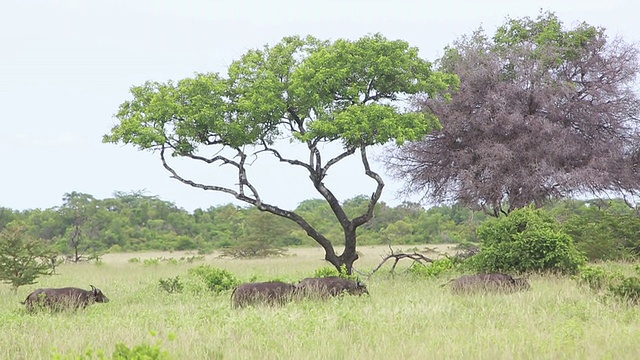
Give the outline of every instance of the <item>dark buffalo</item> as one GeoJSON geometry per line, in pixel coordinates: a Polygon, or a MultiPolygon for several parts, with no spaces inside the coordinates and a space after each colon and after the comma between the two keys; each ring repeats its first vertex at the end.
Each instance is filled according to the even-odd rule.
{"type": "Polygon", "coordinates": [[[279,304],[283,304],[291,300],[294,294],[296,287],[292,284],[276,281],[270,282],[259,282],[242,284],[236,287],[233,292],[231,298],[233,307],[243,307],[248,305],[261,304],[266,304],[270,305],[279,304]]]}
{"type": "Polygon", "coordinates": [[[309,278],[303,279],[297,286],[297,293],[302,296],[323,298],[331,296],[336,296],[345,292],[351,295],[356,295],[369,294],[366,285],[361,282],[336,276],[331,277],[309,278]]]}
{"type": "Polygon", "coordinates": [[[450,281],[452,291],[458,293],[478,291],[504,291],[509,292],[523,290],[528,290],[530,286],[527,280],[523,278],[513,278],[511,275],[496,273],[486,274],[466,275],[454,280],[450,281]]]}
{"type": "Polygon", "coordinates": [[[38,289],[29,294],[22,304],[26,305],[28,310],[32,310],[37,306],[42,306],[58,310],[66,308],[84,308],[93,303],[106,303],[110,300],[103,294],[101,290],[96,288],[91,284],[91,290],[86,290],[74,287],[38,289]]]}

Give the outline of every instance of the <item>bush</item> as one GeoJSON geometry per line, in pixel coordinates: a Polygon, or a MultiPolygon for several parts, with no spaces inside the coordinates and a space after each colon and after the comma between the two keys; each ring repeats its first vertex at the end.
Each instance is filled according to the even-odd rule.
{"type": "Polygon", "coordinates": [[[340,276],[340,272],[334,267],[330,267],[326,266],[328,267],[322,267],[318,269],[316,269],[314,273],[314,277],[323,277],[340,276]]]}
{"type": "MultiPolygon", "coordinates": [[[[169,352],[161,349],[162,342],[160,340],[152,345],[146,343],[138,344],[131,348],[121,342],[117,343],[111,357],[106,356],[104,350],[94,350],[90,348],[83,353],[79,354],[64,355],[54,349],[51,355],[51,360],[91,360],[95,359],[102,360],[106,360],[110,359],[115,360],[168,360],[173,359],[169,352]]],[[[171,342],[175,337],[174,333],[170,333],[168,338],[171,342]]],[[[151,336],[156,336],[155,332],[151,332],[151,336]]]]}
{"type": "Polygon", "coordinates": [[[226,270],[213,267],[209,265],[199,265],[199,266],[189,269],[188,274],[192,277],[202,281],[208,291],[209,290],[218,293],[235,288],[240,282],[232,273],[226,270]]]}
{"type": "Polygon", "coordinates": [[[334,267],[328,267],[330,266],[320,268],[315,270],[313,277],[324,277],[339,276],[345,278],[349,278],[355,280],[357,276],[353,275],[348,275],[346,269],[346,265],[343,265],[340,272],[334,267]]]}
{"type": "Polygon", "coordinates": [[[151,258],[147,259],[144,259],[143,261],[143,265],[146,266],[158,266],[160,263],[161,258],[151,258]]]}
{"type": "Polygon", "coordinates": [[[476,270],[486,272],[524,272],[537,271],[576,274],[580,266],[586,264],[586,258],[576,248],[571,237],[561,230],[556,220],[542,209],[535,209],[531,206],[512,211],[508,216],[483,222],[478,229],[478,236],[482,245],[482,251],[468,260],[476,270]]]}
{"type": "Polygon", "coordinates": [[[159,279],[159,287],[163,290],[167,291],[169,293],[178,293],[182,292],[184,286],[179,277],[180,276],[176,276],[172,278],[163,278],[159,279]]]}
{"type": "Polygon", "coordinates": [[[574,279],[576,279],[580,285],[587,286],[593,290],[600,290],[607,287],[610,281],[610,276],[605,269],[601,267],[589,266],[582,266],[577,275],[574,276],[574,279]]]}
{"type": "Polygon", "coordinates": [[[620,298],[623,300],[633,304],[637,304],[640,303],[640,278],[634,276],[632,277],[625,277],[618,283],[611,284],[609,287],[609,290],[613,296],[620,298]]]}
{"type": "Polygon", "coordinates": [[[598,291],[606,289],[619,282],[624,277],[620,271],[610,272],[606,271],[603,267],[597,266],[590,266],[588,265],[580,267],[579,273],[573,277],[578,281],[579,284],[587,286],[593,290],[598,291]]]}
{"type": "MultiPolygon", "coordinates": [[[[636,276],[632,276],[628,277],[623,275],[621,271],[609,272],[602,267],[594,266],[585,266],[580,268],[579,274],[574,277],[581,285],[587,285],[593,290],[597,291],[606,290],[608,295],[632,304],[636,304],[640,303],[640,278],[636,276]]],[[[637,274],[640,274],[640,268],[636,265],[635,270],[637,274]]]]}
{"type": "Polygon", "coordinates": [[[433,261],[430,265],[426,265],[416,262],[415,262],[409,267],[408,272],[411,274],[427,278],[432,277],[436,277],[455,268],[456,266],[453,260],[449,258],[444,258],[433,261]]]}

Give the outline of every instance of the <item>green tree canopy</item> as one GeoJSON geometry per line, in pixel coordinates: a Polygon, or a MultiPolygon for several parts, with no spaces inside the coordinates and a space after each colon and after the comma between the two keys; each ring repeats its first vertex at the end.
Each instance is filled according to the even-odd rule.
{"type": "MultiPolygon", "coordinates": [[[[162,165],[179,181],[201,189],[224,192],[259,209],[293,220],[326,250],[326,259],[338,268],[345,263],[349,271],[356,258],[356,228],[369,221],[384,186],[382,178],[370,168],[367,153],[370,146],[394,142],[398,144],[421,139],[440,125],[435,115],[407,110],[405,100],[413,95],[444,96],[459,83],[455,75],[433,71],[431,63],[419,57],[418,49],[401,40],[390,40],[377,33],[357,40],[322,41],[313,37],[288,36],[275,45],[249,51],[230,65],[226,77],[216,73],[205,73],[175,82],[149,82],[131,89],[132,99],[124,102],[115,116],[120,122],[103,138],[104,142],[130,144],[142,150],[159,150],[162,165]],[[299,215],[263,201],[247,172],[249,156],[272,156],[281,162],[305,170],[314,187],[329,204],[344,232],[345,249],[343,255],[337,256],[330,241],[299,215]],[[330,167],[357,152],[360,154],[365,174],[377,183],[364,213],[351,218],[343,210],[339,201],[323,182],[330,167]],[[238,183],[233,186],[200,182],[182,176],[168,160],[165,153],[199,163],[230,167],[237,173],[238,183]],[[305,144],[309,152],[299,157],[286,157],[283,151],[289,146],[283,140],[305,144]],[[343,150],[338,155],[328,158],[323,157],[324,144],[338,142],[343,150]]],[[[283,185],[290,174],[282,172],[283,185]]]]}
{"type": "Polygon", "coordinates": [[[6,225],[0,232],[0,281],[11,284],[13,290],[16,292],[19,286],[34,284],[41,275],[51,275],[53,266],[49,261],[54,251],[42,241],[33,237],[29,234],[27,225],[23,221],[17,220],[6,225]]]}

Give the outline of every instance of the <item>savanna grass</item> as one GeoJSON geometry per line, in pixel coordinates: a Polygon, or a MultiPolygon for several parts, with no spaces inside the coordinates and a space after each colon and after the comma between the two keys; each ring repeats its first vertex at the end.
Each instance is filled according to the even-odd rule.
{"type": "MultiPolygon", "coordinates": [[[[159,288],[158,279],[185,275],[189,268],[206,263],[231,271],[240,279],[263,281],[278,279],[293,282],[314,274],[315,269],[326,266],[320,249],[296,249],[291,256],[273,259],[241,260],[222,260],[209,255],[203,262],[177,264],[165,262],[152,266],[128,262],[128,258],[180,257],[180,254],[121,254],[105,256],[103,264],[62,265],[57,276],[43,278],[37,285],[21,288],[15,295],[7,285],[0,286],[0,359],[49,359],[53,351],[64,354],[80,354],[89,348],[111,354],[118,342],[132,346],[142,343],[157,344],[177,359],[541,359],[640,359],[640,313],[638,308],[613,301],[606,301],[570,278],[533,276],[529,279],[532,290],[510,294],[490,294],[455,295],[441,285],[450,278],[425,279],[401,272],[404,266],[398,266],[398,275],[389,275],[387,265],[367,281],[370,296],[346,296],[324,300],[302,300],[275,307],[251,307],[233,310],[230,305],[230,292],[219,294],[167,293],[159,288]],[[52,313],[48,312],[28,313],[20,303],[34,288],[73,286],[89,288],[89,284],[99,287],[111,301],[72,312],[52,313]]],[[[356,264],[362,270],[372,269],[380,260],[385,247],[362,248],[362,257],[356,264]]]]}

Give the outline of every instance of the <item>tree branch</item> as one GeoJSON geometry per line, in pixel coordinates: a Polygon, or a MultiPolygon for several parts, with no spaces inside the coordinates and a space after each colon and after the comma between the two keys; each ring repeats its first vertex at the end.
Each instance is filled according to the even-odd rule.
{"type": "Polygon", "coordinates": [[[362,161],[365,169],[365,174],[376,181],[377,185],[375,192],[371,196],[366,213],[356,218],[352,221],[354,228],[362,225],[368,221],[373,217],[374,208],[380,197],[385,184],[380,176],[375,172],[371,170],[369,162],[367,157],[366,150],[366,146],[362,145],[360,149],[362,161]]]}
{"type": "Polygon", "coordinates": [[[350,146],[348,149],[334,158],[330,159],[324,167],[323,169],[322,167],[322,171],[323,177],[327,172],[329,168],[348,156],[349,156],[355,153],[356,147],[350,146]]]}
{"type": "Polygon", "coordinates": [[[165,147],[163,146],[160,151],[160,155],[162,162],[164,168],[171,173],[171,177],[187,185],[205,190],[217,191],[229,194],[239,200],[255,206],[260,210],[269,212],[275,215],[289,219],[297,223],[300,227],[304,229],[308,235],[319,243],[325,249],[325,259],[334,264],[338,261],[332,244],[325,236],[320,233],[303,218],[299,215],[295,213],[261,201],[257,194],[257,190],[248,182],[243,165],[246,158],[246,154],[239,150],[238,151],[241,157],[240,163],[229,161],[228,163],[238,167],[241,190],[243,185],[250,188],[255,198],[245,195],[242,190],[238,191],[221,186],[205,185],[181,177],[167,162],[165,156],[165,147]]]}
{"type": "Polygon", "coordinates": [[[311,172],[315,171],[314,170],[310,165],[298,160],[285,158],[281,155],[279,151],[270,147],[264,142],[263,143],[263,149],[256,152],[256,154],[260,153],[261,152],[269,152],[273,154],[280,162],[285,162],[291,165],[304,167],[307,171],[311,172]]]}
{"type": "MultiPolygon", "coordinates": [[[[177,173],[167,162],[164,154],[165,150],[165,146],[161,146],[160,155],[162,163],[164,168],[171,173],[171,177],[185,184],[189,185],[193,187],[198,188],[205,190],[219,191],[230,194],[236,198],[238,198],[240,194],[234,190],[225,187],[208,185],[200,184],[184,178],[177,174],[177,173]]],[[[228,161],[224,163],[232,164],[236,167],[240,165],[232,161],[228,161]]],[[[185,156],[190,157],[192,156],[182,155],[185,156]]]]}

